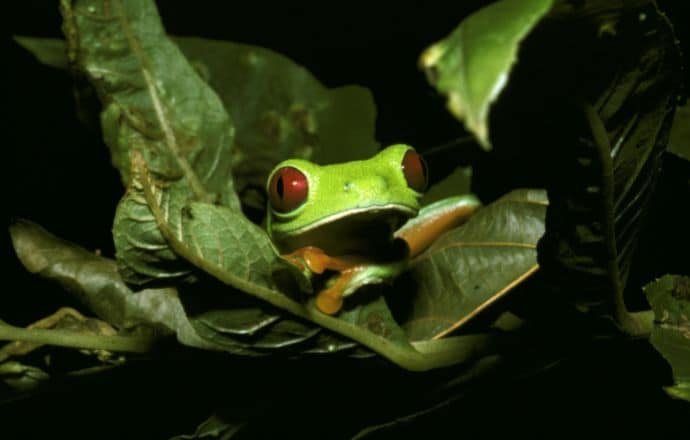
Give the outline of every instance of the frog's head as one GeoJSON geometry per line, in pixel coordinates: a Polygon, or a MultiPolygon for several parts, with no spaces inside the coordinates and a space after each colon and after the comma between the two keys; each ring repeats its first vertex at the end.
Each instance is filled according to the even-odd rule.
{"type": "Polygon", "coordinates": [[[408,219],[416,215],[419,209],[419,199],[427,183],[426,165],[413,148],[407,145],[397,144],[386,148],[370,159],[331,165],[321,166],[304,160],[292,159],[278,164],[270,174],[267,184],[269,198],[268,215],[268,230],[274,243],[285,253],[309,245],[321,248],[331,255],[355,252],[373,253],[379,244],[389,242],[393,232],[408,219]]]}

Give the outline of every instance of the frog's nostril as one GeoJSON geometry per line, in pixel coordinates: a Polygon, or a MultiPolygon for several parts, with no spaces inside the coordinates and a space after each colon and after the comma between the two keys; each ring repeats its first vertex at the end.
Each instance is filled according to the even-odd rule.
{"type": "Polygon", "coordinates": [[[343,187],[344,191],[348,191],[352,190],[353,186],[352,182],[348,181],[346,181],[343,187]]]}

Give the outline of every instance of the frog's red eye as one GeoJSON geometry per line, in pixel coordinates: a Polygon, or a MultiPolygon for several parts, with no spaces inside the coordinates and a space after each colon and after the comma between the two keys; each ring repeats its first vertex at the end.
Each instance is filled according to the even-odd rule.
{"type": "Polygon", "coordinates": [[[426,188],[428,180],[426,164],[420,155],[413,150],[408,150],[405,154],[401,165],[405,178],[409,187],[418,192],[423,192],[426,188]]]}
{"type": "Polygon", "coordinates": [[[285,213],[293,210],[302,205],[306,199],[308,194],[308,182],[306,176],[296,168],[287,166],[279,169],[274,172],[269,183],[268,189],[268,193],[271,205],[276,211],[285,213]]]}

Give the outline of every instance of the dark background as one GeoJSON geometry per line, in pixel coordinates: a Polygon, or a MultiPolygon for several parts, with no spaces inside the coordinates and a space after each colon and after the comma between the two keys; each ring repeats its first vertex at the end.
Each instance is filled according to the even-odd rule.
{"type": "MultiPolygon", "coordinates": [[[[165,2],[159,2],[160,13],[168,33],[229,40],[267,47],[286,55],[309,70],[328,87],[354,83],[371,88],[378,106],[377,137],[383,145],[401,140],[424,149],[445,143],[462,134],[461,126],[445,111],[443,100],[428,86],[416,63],[421,50],[447,34],[463,17],[487,2],[469,1],[429,5],[423,2],[401,1],[391,4],[334,4],[324,2],[317,6],[288,2],[268,5],[257,2],[165,2]]],[[[69,75],[38,64],[33,57],[7,38],[5,100],[8,113],[4,150],[11,156],[3,168],[6,188],[4,226],[16,217],[31,219],[60,236],[109,256],[114,254],[110,229],[115,207],[123,191],[98,132],[86,128],[76,119],[69,75]]],[[[538,378],[498,389],[472,394],[406,433],[440,433],[446,428],[458,433],[492,434],[507,429],[523,434],[560,435],[561,430],[605,434],[622,427],[624,433],[664,433],[663,425],[670,423],[670,434],[690,407],[666,397],[660,386],[671,383],[670,368],[645,340],[597,345],[538,378]]],[[[152,422],[133,437],[164,438],[172,433],[188,431],[208,414],[214,403],[223,402],[217,394],[205,401],[203,387],[184,379],[198,373],[190,361],[175,365],[155,361],[141,363],[84,385],[66,385],[47,395],[0,405],[0,415],[11,417],[11,426],[30,432],[92,433],[107,437],[127,434],[135,423],[152,422]]],[[[62,305],[77,305],[58,288],[26,273],[14,256],[7,234],[1,234],[7,258],[4,268],[4,285],[0,299],[0,319],[16,325],[26,325],[53,312],[62,305]]],[[[57,1],[23,1],[13,5],[6,14],[11,34],[61,38],[57,1]]],[[[661,274],[657,256],[674,240],[663,235],[664,220],[658,216],[646,230],[642,250],[650,255],[649,261],[637,262],[637,267],[652,267],[637,277],[645,281],[661,274]]],[[[310,376],[293,364],[249,366],[239,362],[229,374],[247,374],[249,383],[280,368],[279,378],[289,375],[291,380],[310,380],[310,376]]],[[[688,54],[690,16],[677,5],[683,2],[659,2],[673,20],[684,50],[688,54]]],[[[303,413],[308,414],[319,403],[303,395],[303,413]]],[[[677,202],[670,198],[657,203],[665,206],[677,202]]],[[[346,406],[332,416],[341,418],[346,406]]]]}

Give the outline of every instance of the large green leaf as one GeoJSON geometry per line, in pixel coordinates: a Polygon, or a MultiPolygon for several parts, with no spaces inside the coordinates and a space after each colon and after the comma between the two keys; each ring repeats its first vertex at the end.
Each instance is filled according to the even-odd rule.
{"type": "Polygon", "coordinates": [[[431,46],[423,53],[420,62],[430,82],[441,93],[447,96],[447,107],[452,114],[465,123],[468,130],[476,136],[482,146],[490,150],[489,115],[490,107],[505,87],[511,70],[516,61],[521,42],[549,11],[555,0],[503,0],[494,3],[469,16],[447,37],[431,46]]]}
{"type": "MultiPolygon", "coordinates": [[[[378,148],[374,136],[376,110],[371,93],[365,87],[347,86],[328,89],[318,82],[307,70],[281,55],[264,48],[236,43],[191,37],[171,37],[199,74],[216,92],[230,115],[236,130],[234,142],[233,172],[238,192],[246,195],[242,201],[254,205],[262,203],[262,196],[252,200],[252,190],[262,190],[268,174],[276,163],[291,157],[300,157],[320,163],[340,162],[370,157],[378,148]]],[[[64,42],[58,39],[27,37],[14,37],[17,42],[37,57],[42,63],[59,68],[67,68],[67,59],[64,42]]]]}
{"type": "Polygon", "coordinates": [[[131,186],[117,209],[113,230],[118,259],[125,281],[139,285],[152,281],[167,281],[188,274],[158,231],[155,222],[131,185],[130,176],[130,153],[134,150],[141,151],[153,173],[170,180],[165,202],[169,223],[178,224],[181,205],[189,199],[214,200],[224,204],[238,206],[231,178],[232,152],[234,129],[220,99],[200,77],[175,45],[165,34],[153,2],[119,0],[108,4],[98,1],[62,2],[62,10],[70,63],[87,77],[97,90],[103,104],[101,119],[105,140],[110,148],[114,165],[120,170],[123,182],[131,186]]]}
{"type": "Polygon", "coordinates": [[[121,0],[106,2],[95,0],[63,0],[62,8],[69,60],[71,65],[88,76],[103,102],[102,123],[105,140],[111,150],[113,163],[120,172],[124,183],[129,182],[130,150],[141,150],[154,173],[172,180],[186,179],[196,198],[207,200],[219,200],[227,205],[233,196],[230,171],[234,133],[234,128],[219,98],[197,73],[177,47],[166,35],[153,2],[145,1],[121,0]]]}
{"type": "Polygon", "coordinates": [[[666,275],[661,278],[645,286],[644,291],[654,311],[655,321],[651,336],[651,342],[671,365],[676,384],[666,388],[667,392],[674,397],[690,401],[690,278],[678,275],[666,275]]]}
{"type": "MultiPolygon", "coordinates": [[[[175,334],[181,344],[209,350],[221,350],[243,355],[260,355],[282,351],[298,353],[326,354],[347,351],[349,355],[361,356],[366,354],[354,343],[324,331],[319,327],[288,319],[284,315],[239,292],[234,292],[240,299],[233,302],[196,304],[191,308],[181,300],[181,296],[176,288],[146,289],[133,293],[122,280],[114,261],[97,255],[51,234],[39,226],[27,221],[16,221],[11,228],[12,240],[19,258],[29,271],[59,283],[93,313],[126,333],[163,336],[175,334]]],[[[217,296],[208,291],[193,291],[194,295],[206,295],[214,300],[217,296]]]]}
{"type": "Polygon", "coordinates": [[[440,337],[459,327],[482,310],[495,302],[538,269],[536,245],[544,231],[544,218],[548,202],[543,190],[516,190],[480,210],[462,226],[447,233],[434,242],[430,248],[413,261],[409,279],[414,287],[403,319],[405,329],[410,340],[421,340],[440,337]]]}
{"type": "Polygon", "coordinates": [[[263,189],[268,173],[280,161],[293,157],[309,159],[318,163],[333,163],[365,158],[374,154],[379,146],[374,139],[376,110],[371,93],[363,87],[350,86],[328,89],[316,80],[307,70],[281,55],[264,48],[223,41],[184,37],[174,39],[186,56],[204,75],[209,84],[221,98],[237,129],[235,140],[238,154],[234,161],[234,173],[239,193],[250,187],[263,189]]]}

